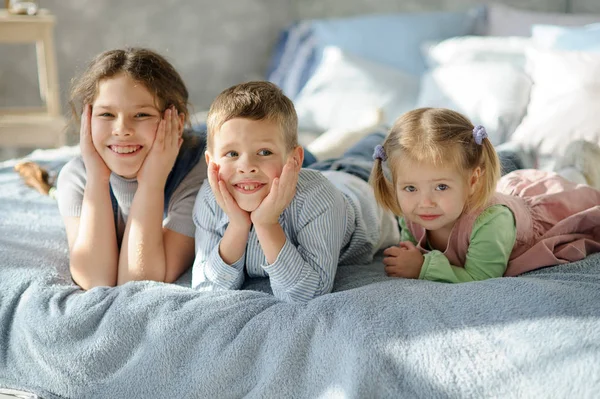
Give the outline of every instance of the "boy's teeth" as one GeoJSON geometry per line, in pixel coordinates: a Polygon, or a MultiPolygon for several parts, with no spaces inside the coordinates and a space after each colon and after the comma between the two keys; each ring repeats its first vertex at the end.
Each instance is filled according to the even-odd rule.
{"type": "Polygon", "coordinates": [[[247,191],[250,191],[255,189],[256,187],[256,185],[243,185],[242,188],[247,191]]]}

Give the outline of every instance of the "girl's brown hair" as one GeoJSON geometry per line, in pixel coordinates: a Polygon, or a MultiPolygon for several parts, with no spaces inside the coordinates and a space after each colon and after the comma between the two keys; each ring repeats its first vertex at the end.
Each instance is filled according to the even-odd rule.
{"type": "Polygon", "coordinates": [[[189,126],[188,91],[181,77],[174,67],[162,56],[151,50],[143,48],[126,48],[106,51],[96,56],[89,64],[83,74],[73,81],[70,94],[70,104],[72,115],[71,119],[78,129],[79,119],[85,104],[92,104],[98,93],[99,84],[102,80],[111,78],[122,73],[126,74],[135,81],[140,83],[154,95],[157,108],[162,112],[171,105],[175,106],[179,114],[185,114],[185,124],[189,126]]]}
{"type": "Polygon", "coordinates": [[[401,216],[402,212],[398,204],[396,190],[397,166],[405,160],[427,163],[433,165],[451,165],[464,174],[466,180],[476,168],[480,166],[481,174],[473,194],[469,197],[465,206],[465,211],[483,207],[489,200],[495,191],[500,174],[500,163],[496,152],[491,142],[487,139],[483,139],[480,145],[476,143],[473,132],[475,126],[462,114],[448,109],[438,108],[421,108],[407,112],[397,119],[383,145],[391,175],[392,182],[385,176],[381,159],[376,159],[370,178],[370,182],[374,189],[377,203],[401,216]]]}

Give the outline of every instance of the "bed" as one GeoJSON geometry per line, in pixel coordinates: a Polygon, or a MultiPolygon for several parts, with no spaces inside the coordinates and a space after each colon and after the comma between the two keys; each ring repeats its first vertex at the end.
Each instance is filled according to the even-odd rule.
{"type": "MultiPolygon", "coordinates": [[[[30,391],[43,398],[292,397],[378,397],[591,397],[600,387],[600,254],[579,262],[544,269],[518,277],[455,285],[387,278],[379,260],[368,266],[344,266],[338,270],[334,292],[300,306],[279,301],[269,294],[268,281],[253,280],[241,291],[202,293],[189,289],[190,273],[185,274],[174,284],[135,281],[116,288],[97,288],[84,292],[71,282],[68,270],[67,242],[55,201],[24,186],[8,161],[0,169],[0,260],[0,387],[30,391]]],[[[72,151],[38,151],[31,158],[54,170],[71,157],[72,151]]]]}
{"type": "MultiPolygon", "coordinates": [[[[0,163],[0,389],[17,389],[45,398],[350,398],[593,397],[600,392],[600,253],[581,261],[549,267],[520,276],[454,285],[386,277],[380,256],[371,265],[339,267],[333,292],[301,305],[278,301],[270,294],[268,280],[247,280],[243,290],[207,293],[190,290],[191,270],[173,284],[134,281],[115,288],[99,287],[83,292],[69,277],[67,240],[55,201],[25,186],[13,169],[19,159],[0,163]]],[[[425,37],[417,46],[425,55],[423,63],[405,61],[393,71],[387,63],[344,48],[348,43],[330,34],[365,23],[370,27],[380,26],[380,20],[324,21],[295,23],[282,33],[267,78],[281,85],[298,107],[306,144],[320,157],[330,156],[385,122],[384,118],[406,107],[431,105],[458,107],[476,121],[485,123],[497,145],[514,145],[548,163],[566,143],[561,134],[598,140],[598,130],[580,128],[591,121],[581,117],[568,128],[540,137],[533,134],[560,122],[549,112],[539,113],[562,75],[553,74],[553,87],[546,83],[547,70],[524,69],[523,64],[539,58],[538,65],[578,64],[585,83],[597,78],[596,57],[586,67],[559,48],[532,53],[529,40],[517,35],[534,22],[577,25],[600,21],[595,15],[568,15],[520,11],[500,6],[486,16],[487,36],[474,36],[481,27],[476,19],[465,32],[465,14],[441,17],[446,24],[443,37],[425,37]],[[315,32],[330,38],[326,47],[297,51],[313,44],[315,32]],[[348,87],[341,79],[356,81],[365,76],[370,84],[353,86],[353,97],[339,89],[348,87]],[[339,110],[323,116],[321,103],[340,104],[339,110]],[[469,79],[458,89],[451,84],[465,74],[469,79]],[[347,71],[332,76],[323,65],[347,71]],[[348,125],[348,109],[365,111],[352,113],[355,119],[348,125]],[[390,81],[404,94],[389,93],[390,81]],[[313,54],[300,60],[288,54],[313,54]],[[501,19],[519,22],[510,28],[501,19]],[[365,102],[385,98],[386,103],[365,102]],[[312,57],[319,50],[319,63],[312,57]]],[[[37,151],[26,157],[55,172],[78,152],[77,146],[37,151]]],[[[587,96],[578,91],[559,111],[575,112],[587,96]]],[[[423,16],[418,26],[442,26],[423,16]]],[[[388,22],[404,27],[392,18],[388,22]]]]}

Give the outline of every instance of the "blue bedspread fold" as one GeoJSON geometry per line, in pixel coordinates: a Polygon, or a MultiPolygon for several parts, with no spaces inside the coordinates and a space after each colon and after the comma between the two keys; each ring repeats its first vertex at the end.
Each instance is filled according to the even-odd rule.
{"type": "MultiPolygon", "coordinates": [[[[268,281],[251,280],[242,291],[203,293],[189,289],[189,271],[175,284],[132,282],[116,288],[97,288],[84,292],[71,282],[68,272],[68,252],[65,234],[55,202],[24,186],[9,165],[0,168],[0,387],[25,389],[46,398],[187,398],[292,397],[296,398],[501,397],[592,397],[600,392],[600,254],[579,262],[543,269],[523,276],[452,285],[385,277],[381,261],[368,266],[340,267],[333,292],[302,305],[280,302],[268,293],[268,281]]],[[[65,160],[58,157],[47,164],[53,168],[65,160]]]]}

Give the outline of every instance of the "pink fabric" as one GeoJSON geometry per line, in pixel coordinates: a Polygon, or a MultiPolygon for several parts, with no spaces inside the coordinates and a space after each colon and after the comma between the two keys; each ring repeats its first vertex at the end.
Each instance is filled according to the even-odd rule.
{"type": "MultiPolygon", "coordinates": [[[[586,185],[579,185],[565,179],[554,173],[535,170],[518,170],[501,177],[497,187],[497,192],[488,206],[499,204],[508,206],[516,218],[517,238],[511,254],[505,276],[514,276],[543,267],[581,260],[591,253],[600,252],[600,192],[586,185]]],[[[445,254],[452,265],[464,266],[474,222],[484,209],[461,216],[454,226],[449,238],[445,254]]],[[[426,231],[420,226],[408,221],[407,226],[418,242],[418,246],[423,252],[427,252],[426,231]]]]}

